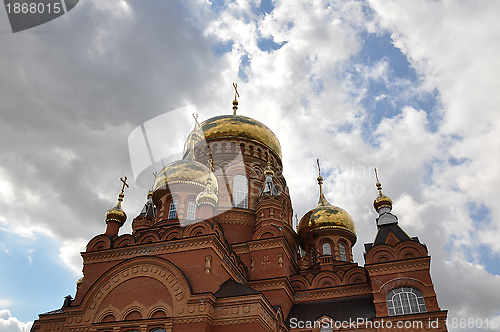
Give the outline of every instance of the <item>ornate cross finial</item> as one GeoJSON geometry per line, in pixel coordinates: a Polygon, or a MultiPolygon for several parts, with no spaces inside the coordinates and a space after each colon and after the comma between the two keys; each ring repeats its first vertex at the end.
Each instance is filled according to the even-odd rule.
{"type": "Polygon", "coordinates": [[[317,163],[318,167],[319,177],[321,177],[321,172],[319,158],[317,158],[317,163]]]}
{"type": "Polygon", "coordinates": [[[235,101],[237,97],[241,97],[240,96],[237,90],[237,84],[235,83],[233,83],[233,86],[235,90],[235,101]]]}
{"type": "Polygon", "coordinates": [[[233,86],[235,90],[235,98],[233,102],[233,115],[236,115],[236,111],[238,107],[238,103],[237,98],[238,97],[240,96],[237,90],[237,84],[235,83],[233,83],[233,86]]]}
{"type": "Polygon", "coordinates": [[[124,193],[125,187],[129,188],[129,185],[125,182],[127,181],[127,177],[125,176],[124,178],[120,178],[120,179],[123,183],[123,185],[121,191],[122,195],[124,193]]]}
{"type": "Polygon", "coordinates": [[[198,120],[198,113],[192,113],[192,115],[195,120],[195,127],[199,126],[199,124],[197,118],[198,120]]]}
{"type": "Polygon", "coordinates": [[[375,173],[377,182],[376,185],[377,188],[379,192],[379,196],[380,196],[384,195],[382,193],[382,186],[378,178],[378,175],[377,170],[378,169],[374,168],[375,173]]]}

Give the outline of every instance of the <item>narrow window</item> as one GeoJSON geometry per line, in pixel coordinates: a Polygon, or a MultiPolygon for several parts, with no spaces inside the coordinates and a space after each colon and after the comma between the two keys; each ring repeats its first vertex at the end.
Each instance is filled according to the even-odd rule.
{"type": "Polygon", "coordinates": [[[398,287],[388,292],[386,299],[387,306],[389,315],[391,316],[398,315],[409,314],[422,312],[426,312],[426,308],[424,299],[422,293],[418,289],[411,287],[398,287]]]}
{"type": "Polygon", "coordinates": [[[196,203],[193,201],[189,201],[188,206],[187,213],[187,217],[186,219],[191,221],[195,220],[196,212],[196,203]]]}
{"type": "Polygon", "coordinates": [[[323,243],[322,247],[323,255],[331,255],[331,247],[330,243],[326,242],[324,243],[323,243]]]}
{"type": "Polygon", "coordinates": [[[309,249],[310,259],[310,264],[311,266],[315,264],[316,260],[315,249],[314,245],[311,245],[309,249]]]}
{"type": "Polygon", "coordinates": [[[248,208],[248,183],[247,179],[245,175],[237,175],[234,177],[233,184],[233,205],[234,207],[243,208],[248,208]]]}
{"type": "Polygon", "coordinates": [[[177,204],[177,200],[173,200],[170,205],[169,210],[168,219],[174,219],[176,218],[177,204]]]}
{"type": "Polygon", "coordinates": [[[345,247],[343,243],[339,243],[339,248],[340,260],[343,261],[347,261],[346,255],[346,251],[345,247]]]}

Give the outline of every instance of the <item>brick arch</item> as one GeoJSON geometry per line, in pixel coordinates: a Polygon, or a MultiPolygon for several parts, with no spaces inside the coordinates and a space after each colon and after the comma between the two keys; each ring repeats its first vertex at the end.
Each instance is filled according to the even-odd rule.
{"type": "Polygon", "coordinates": [[[379,244],[375,246],[377,247],[373,247],[367,252],[366,259],[365,259],[367,264],[376,263],[386,261],[392,261],[396,260],[396,256],[393,247],[387,244],[379,244]]]}
{"type": "Polygon", "coordinates": [[[291,282],[292,287],[297,291],[300,291],[308,289],[310,286],[310,285],[308,281],[305,277],[298,275],[294,276],[293,275],[291,282]]]}
{"type": "Polygon", "coordinates": [[[332,287],[335,286],[340,285],[343,283],[342,282],[338,275],[335,274],[329,271],[324,271],[315,276],[311,282],[311,287],[314,288],[332,287]],[[325,282],[331,284],[328,286],[324,286],[325,282]]]}
{"type": "Polygon", "coordinates": [[[182,228],[180,227],[170,227],[161,237],[161,241],[167,241],[171,240],[175,238],[179,239],[182,238],[182,228]]]}
{"type": "Polygon", "coordinates": [[[396,259],[401,259],[416,258],[423,257],[427,256],[427,252],[423,246],[419,243],[415,241],[404,241],[399,243],[394,247],[396,259]],[[411,256],[413,257],[405,257],[409,254],[413,255],[411,256]]]}
{"type": "Polygon", "coordinates": [[[207,234],[211,233],[211,228],[207,223],[201,222],[196,222],[196,223],[188,225],[189,226],[184,227],[182,236],[185,237],[189,237],[207,234]]]}
{"type": "Polygon", "coordinates": [[[423,293],[421,294],[427,295],[426,291],[429,286],[425,284],[421,281],[417,279],[413,278],[405,277],[399,277],[401,278],[396,278],[388,281],[381,286],[379,291],[384,297],[385,298],[388,292],[393,289],[399,287],[403,286],[408,286],[413,287],[417,289],[423,293]]]}
{"type": "Polygon", "coordinates": [[[141,303],[134,302],[133,304],[129,306],[124,310],[122,312],[120,317],[120,321],[130,320],[141,319],[145,318],[145,314],[146,310],[145,306],[140,304],[141,303]]]}
{"type": "Polygon", "coordinates": [[[96,321],[99,322],[109,321],[110,320],[105,320],[107,317],[112,316],[113,316],[114,321],[118,320],[117,317],[119,317],[119,309],[111,305],[101,311],[98,315],[96,321]]]}
{"type": "Polygon", "coordinates": [[[347,285],[359,283],[365,283],[367,280],[364,268],[356,267],[347,271],[343,277],[343,284],[347,285]]]}
{"type": "Polygon", "coordinates": [[[261,239],[277,237],[273,229],[270,228],[272,227],[266,226],[268,227],[263,227],[256,236],[255,239],[261,239]]]}
{"type": "Polygon", "coordinates": [[[108,249],[111,247],[111,242],[110,237],[104,234],[100,235],[96,236],[90,240],[86,247],[86,252],[96,251],[108,249]]]}
{"type": "Polygon", "coordinates": [[[155,318],[158,313],[161,312],[163,313],[165,317],[171,317],[173,313],[171,307],[166,303],[160,300],[159,300],[156,305],[152,306],[149,310],[146,316],[146,318],[155,318]]]}
{"type": "Polygon", "coordinates": [[[124,234],[119,237],[114,241],[113,246],[115,248],[130,246],[137,244],[135,239],[132,235],[128,234],[124,234]]]}
{"type": "MultiPolygon", "coordinates": [[[[129,284],[125,287],[118,293],[126,294],[125,290],[130,288],[128,285],[133,284],[143,278],[142,280],[149,280],[157,289],[170,295],[172,303],[172,307],[170,311],[173,316],[184,313],[187,307],[187,302],[191,296],[192,290],[187,280],[181,271],[174,264],[167,260],[156,257],[137,257],[123,262],[112,268],[99,278],[92,286],[82,301],[82,307],[86,313],[84,318],[96,323],[99,317],[98,310],[101,312],[108,307],[100,308],[103,303],[105,306],[105,298],[121,285],[129,284]]],[[[146,318],[148,313],[158,304],[153,304],[149,305],[149,309],[138,304],[127,305],[127,309],[121,308],[120,318],[125,318],[127,314],[125,310],[133,311],[132,307],[142,308],[141,317],[146,318]]],[[[135,288],[140,290],[141,284],[136,283],[135,288]]]]}
{"type": "Polygon", "coordinates": [[[151,230],[141,234],[141,236],[137,239],[136,243],[138,244],[142,244],[151,242],[152,243],[160,241],[160,237],[156,231],[151,230]]]}

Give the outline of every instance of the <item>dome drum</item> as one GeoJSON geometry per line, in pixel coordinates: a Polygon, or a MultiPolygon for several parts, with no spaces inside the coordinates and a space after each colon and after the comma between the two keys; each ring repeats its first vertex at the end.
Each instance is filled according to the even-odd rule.
{"type": "MultiPolygon", "coordinates": [[[[261,153],[264,154],[269,149],[272,153],[276,155],[277,159],[281,162],[282,155],[280,143],[274,133],[266,126],[260,122],[249,117],[238,115],[223,115],[211,118],[201,123],[200,127],[203,132],[204,138],[207,143],[215,140],[219,141],[222,139],[226,140],[234,139],[233,143],[240,141],[248,146],[250,142],[256,145],[262,145],[261,153]]],[[[245,149],[242,154],[258,156],[258,152],[256,148],[253,152],[251,148],[245,149]]],[[[227,151],[236,152],[235,147],[241,148],[240,144],[236,144],[231,148],[232,143],[228,145],[233,151],[227,151]]],[[[212,153],[218,153],[218,150],[212,150],[212,153]]],[[[260,159],[263,159],[263,155],[261,155],[260,159]]]]}

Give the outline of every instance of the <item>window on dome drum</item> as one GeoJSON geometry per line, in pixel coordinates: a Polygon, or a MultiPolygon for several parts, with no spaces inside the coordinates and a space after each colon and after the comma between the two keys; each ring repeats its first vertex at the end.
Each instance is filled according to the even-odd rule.
{"type": "Polygon", "coordinates": [[[346,252],[346,251],[345,247],[343,243],[339,243],[339,248],[340,260],[343,261],[347,261],[346,252]]]}
{"type": "Polygon", "coordinates": [[[247,179],[245,175],[237,175],[234,177],[233,184],[233,205],[234,207],[243,208],[248,208],[248,183],[247,179]]]}
{"type": "Polygon", "coordinates": [[[422,293],[418,289],[411,287],[400,287],[390,290],[386,296],[386,300],[389,316],[408,314],[422,312],[426,312],[426,308],[424,299],[422,293]]]}
{"type": "Polygon", "coordinates": [[[155,328],[150,331],[151,332],[165,332],[165,329],[161,328],[155,328]]]}
{"type": "Polygon", "coordinates": [[[191,221],[195,220],[196,212],[196,203],[193,201],[189,201],[188,206],[187,212],[187,216],[186,219],[191,221]]]}
{"type": "Polygon", "coordinates": [[[177,200],[173,200],[170,204],[169,210],[168,219],[174,219],[176,218],[177,210],[177,200]]]}
{"type": "Polygon", "coordinates": [[[331,247],[330,243],[326,242],[324,243],[323,243],[322,247],[323,255],[331,255],[331,247]]]}

